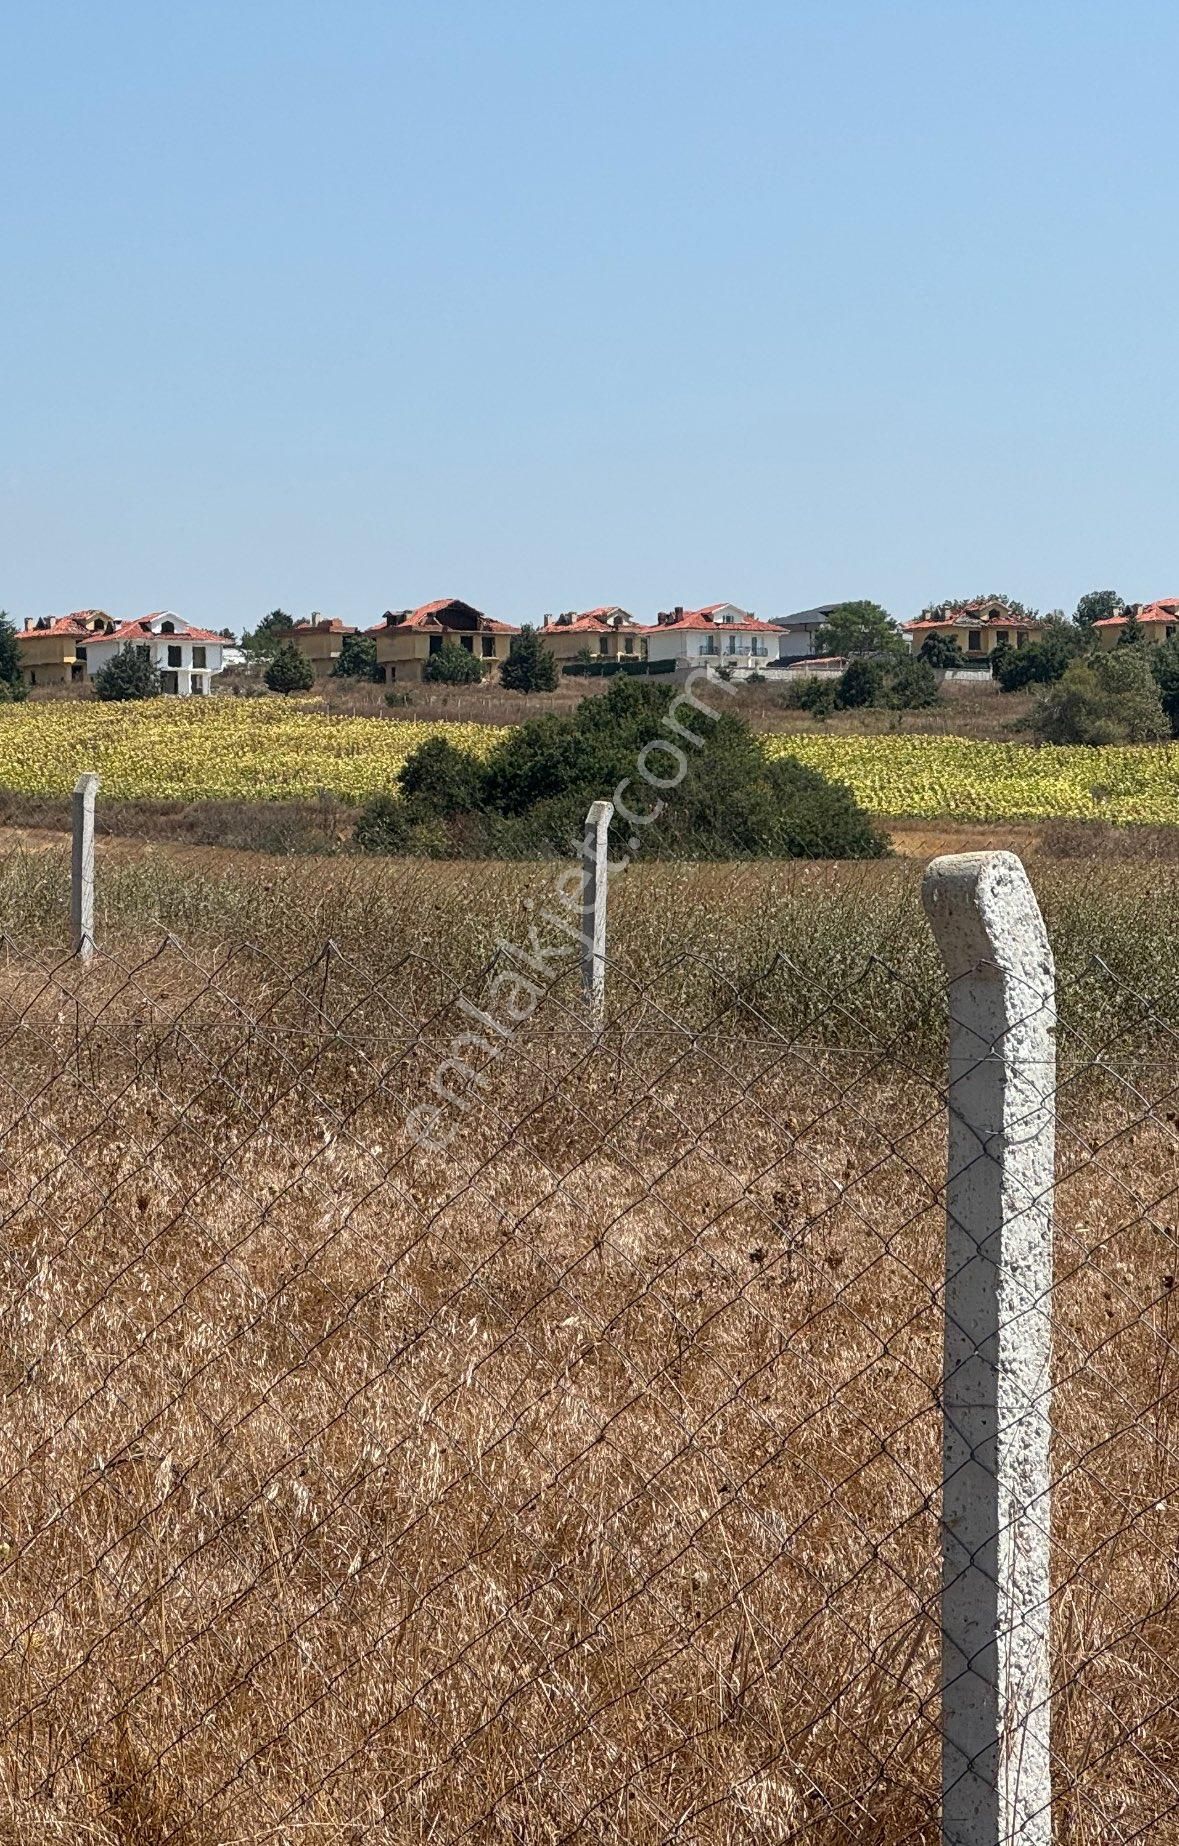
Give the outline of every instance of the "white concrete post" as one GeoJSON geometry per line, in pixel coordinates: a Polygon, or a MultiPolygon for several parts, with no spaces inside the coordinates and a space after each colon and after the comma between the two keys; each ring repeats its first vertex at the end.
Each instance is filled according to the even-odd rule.
{"type": "Polygon", "coordinates": [[[95,863],[94,840],[95,798],[100,784],[98,774],[86,771],[77,780],[72,795],[71,933],[73,949],[83,962],[90,960],[94,952],[94,875],[95,863]]]}
{"type": "Polygon", "coordinates": [[[1021,862],[1005,851],[939,857],[927,869],[922,897],[949,980],[950,1059],[943,1427],[942,1625],[942,1837],[947,1846],[1050,1846],[1052,1834],[1049,1718],[1050,1408],[1055,981],[1052,957],[1040,912],[1021,862]]]}
{"type": "Polygon", "coordinates": [[[604,1017],[606,988],[606,922],[608,887],[608,828],[614,812],[613,802],[606,800],[592,802],[586,817],[582,850],[581,966],[583,995],[598,1022],[604,1017]]]}

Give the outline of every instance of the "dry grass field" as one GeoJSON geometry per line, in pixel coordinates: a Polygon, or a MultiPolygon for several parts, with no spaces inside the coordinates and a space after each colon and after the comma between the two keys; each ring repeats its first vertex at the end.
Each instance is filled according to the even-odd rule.
{"type": "MultiPolygon", "coordinates": [[[[459,984],[482,1006],[495,936],[518,928],[545,868],[384,866],[110,851],[103,869],[103,952],[87,971],[61,955],[62,863],[55,849],[9,854],[0,869],[4,1256],[0,1481],[1,1840],[143,1846],[295,1842],[933,1842],[937,1839],[938,1309],[944,1128],[938,983],[915,905],[916,867],[656,868],[619,886],[612,1019],[596,1039],[564,978],[476,1090],[444,1154],[411,1146],[404,1121],[460,1029],[459,984]]],[[[1055,1749],[1058,1837],[1073,1846],[1179,1839],[1177,1706],[1176,1140],[1169,1030],[1081,949],[1152,955],[1153,992],[1173,991],[1169,873],[1037,868],[1066,974],[1057,1207],[1055,1749]]]]}

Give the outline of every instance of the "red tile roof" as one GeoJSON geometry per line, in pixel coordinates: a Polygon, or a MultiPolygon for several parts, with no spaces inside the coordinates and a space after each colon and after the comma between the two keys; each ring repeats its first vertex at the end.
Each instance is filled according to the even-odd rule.
{"type": "Polygon", "coordinates": [[[437,620],[440,612],[450,609],[458,609],[475,618],[475,623],[463,632],[517,634],[517,628],[484,615],[480,611],[456,598],[442,598],[408,611],[401,612],[387,611],[381,621],[367,633],[382,634],[401,629],[408,629],[431,633],[459,632],[457,625],[437,620]]]}
{"type": "Polygon", "coordinates": [[[743,615],[740,620],[718,622],[714,619],[716,612],[735,605],[721,603],[694,610],[683,610],[668,620],[667,613],[663,614],[656,625],[658,629],[675,631],[689,629],[721,633],[732,632],[744,632],[778,634],[782,632],[771,624],[750,615],[743,615]]]}
{"type": "Polygon", "coordinates": [[[636,623],[619,606],[602,606],[577,615],[567,620],[546,618],[541,632],[554,633],[582,632],[635,634],[640,632],[640,625],[636,623]],[[614,617],[622,617],[622,621],[614,621],[614,617]]]}
{"type": "MultiPolygon", "coordinates": [[[[1150,604],[1142,605],[1138,610],[1138,619],[1140,623],[1173,623],[1179,620],[1179,597],[1157,599],[1150,604]]],[[[1094,627],[1111,627],[1124,626],[1128,619],[1128,613],[1124,612],[1114,616],[1102,618],[1093,624],[1094,627]]]]}
{"type": "Polygon", "coordinates": [[[99,621],[111,622],[105,612],[97,610],[75,611],[67,616],[45,618],[27,625],[19,633],[40,636],[49,635],[59,635],[77,638],[91,635],[95,629],[95,623],[99,621]]]}
{"type": "Polygon", "coordinates": [[[922,616],[901,625],[904,631],[909,632],[961,624],[967,626],[991,626],[1030,630],[1040,625],[1035,618],[1018,616],[995,609],[989,614],[981,614],[981,610],[993,608],[988,599],[976,599],[969,602],[947,608],[944,613],[934,616],[922,616]]]}
{"type": "Polygon", "coordinates": [[[190,625],[181,618],[168,612],[157,612],[146,617],[120,623],[113,632],[95,638],[123,643],[174,638],[169,634],[161,635],[152,629],[151,624],[163,617],[175,623],[174,637],[178,641],[186,639],[200,643],[226,644],[222,635],[190,625]]]}

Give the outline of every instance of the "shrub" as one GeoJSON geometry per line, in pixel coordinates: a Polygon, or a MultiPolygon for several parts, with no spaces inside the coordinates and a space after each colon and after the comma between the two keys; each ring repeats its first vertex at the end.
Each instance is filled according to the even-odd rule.
{"type": "Polygon", "coordinates": [[[428,682],[455,685],[477,683],[483,679],[483,667],[481,661],[459,643],[447,639],[438,650],[430,655],[427,661],[423,676],[428,682]]]}
{"type": "Polygon", "coordinates": [[[1050,744],[1108,744],[1153,742],[1169,736],[1170,728],[1157,684],[1143,650],[1117,649],[1088,661],[1075,660],[1039,700],[1029,722],[1038,742],[1050,744]]]}
{"type": "Polygon", "coordinates": [[[508,659],[502,665],[500,679],[505,689],[526,693],[555,690],[559,681],[558,663],[551,650],[543,646],[535,629],[525,624],[512,646],[508,659]]]}
{"type": "Polygon", "coordinates": [[[94,675],[94,689],[99,699],[106,701],[129,701],[150,699],[162,694],[160,675],[153,661],[149,644],[127,644],[94,675]]]}
{"type": "Polygon", "coordinates": [[[372,636],[360,634],[349,634],[343,638],[340,656],[332,670],[332,677],[348,678],[379,682],[382,677],[382,670],[378,667],[376,641],[372,636]]]}
{"type": "Polygon", "coordinates": [[[315,678],[314,669],[310,660],[290,641],[280,646],[267,667],[265,674],[265,683],[272,692],[286,695],[308,690],[313,687],[315,678]]]}
{"type": "Polygon", "coordinates": [[[887,703],[895,709],[921,709],[936,706],[940,701],[938,682],[933,665],[926,659],[915,657],[899,664],[891,677],[886,689],[887,703]]]}
{"type": "MultiPolygon", "coordinates": [[[[560,671],[562,676],[579,677],[613,677],[619,673],[627,673],[643,676],[670,674],[674,672],[677,664],[674,659],[647,661],[624,656],[616,659],[578,659],[562,664],[560,671]]],[[[750,675],[750,681],[763,679],[764,675],[750,675]]]]}
{"type": "Polygon", "coordinates": [[[836,707],[840,709],[853,709],[872,706],[880,702],[884,686],[884,677],[878,663],[865,658],[853,658],[839,679],[835,697],[836,707]]]}
{"type": "Polygon", "coordinates": [[[787,709],[804,711],[814,716],[825,717],[835,712],[838,680],[829,676],[808,674],[791,677],[783,688],[782,701],[787,709]]]}
{"type": "MultiPolygon", "coordinates": [[[[430,739],[411,755],[400,774],[400,802],[384,795],[364,809],[354,837],[367,850],[436,852],[441,831],[453,856],[567,855],[580,835],[589,803],[625,785],[625,804],[654,818],[642,835],[642,857],[709,859],[824,856],[858,858],[881,856],[888,844],[844,787],[786,757],[768,762],[757,737],[717,691],[704,716],[666,690],[621,674],[601,698],[586,700],[569,716],[545,715],[504,734],[483,763],[440,739],[430,739]],[[661,727],[675,704],[677,718],[700,742],[673,743],[661,727]],[[662,789],[644,785],[639,760],[648,745],[644,760],[653,775],[680,779],[662,789]]],[[[628,837],[636,824],[620,815],[615,825],[628,837]]]]}
{"type": "Polygon", "coordinates": [[[948,669],[962,666],[963,658],[957,638],[953,634],[934,630],[929,633],[922,644],[918,657],[934,669],[948,669]]]}

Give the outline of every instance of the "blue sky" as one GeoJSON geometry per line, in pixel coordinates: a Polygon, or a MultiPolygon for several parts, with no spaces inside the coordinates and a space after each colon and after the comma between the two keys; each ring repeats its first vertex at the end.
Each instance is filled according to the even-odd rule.
{"type": "Polygon", "coordinates": [[[1046,608],[1108,584],[1141,599],[1179,591],[1175,455],[1179,9],[1170,4],[956,4],[659,0],[249,0],[97,5],[14,0],[0,50],[0,236],[6,284],[0,362],[0,599],[16,617],[95,604],[124,616],[167,605],[202,623],[251,624],[272,605],[372,620],[388,607],[456,593],[509,620],[612,601],[648,617],[659,607],[732,599],[765,614],[865,594],[905,617],[928,599],[1000,588],[1046,608]]]}

